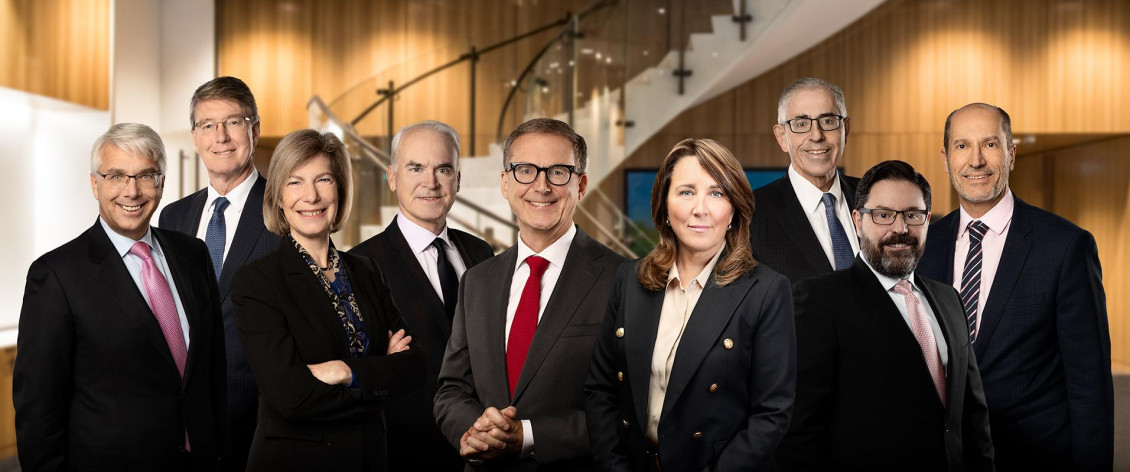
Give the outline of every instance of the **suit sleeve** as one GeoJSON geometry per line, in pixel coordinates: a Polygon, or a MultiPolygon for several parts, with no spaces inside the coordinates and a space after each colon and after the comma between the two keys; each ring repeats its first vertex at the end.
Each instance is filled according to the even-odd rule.
{"type": "Polygon", "coordinates": [[[412,380],[420,378],[421,363],[419,349],[412,349],[391,355],[366,355],[362,361],[349,365],[362,380],[362,390],[340,385],[327,385],[313,376],[302,357],[285,319],[277,292],[279,283],[272,284],[272,279],[255,267],[246,266],[235,276],[231,290],[235,320],[263,400],[284,419],[328,421],[351,417],[371,410],[371,402],[398,392],[405,394],[420,383],[412,380]]]}
{"type": "Polygon", "coordinates": [[[55,271],[41,259],[33,263],[29,270],[19,322],[17,347],[18,353],[14,368],[13,394],[19,462],[24,470],[47,471],[68,470],[68,430],[70,405],[73,393],[73,364],[75,340],[75,326],[65,291],[55,271]]]}
{"type": "Polygon", "coordinates": [[[624,417],[621,412],[620,381],[616,377],[616,339],[614,333],[615,327],[622,322],[624,310],[624,287],[634,273],[635,264],[624,264],[620,268],[614,280],[609,296],[604,318],[595,344],[589,373],[584,385],[587,426],[593,457],[601,471],[631,471],[631,466],[619,433],[619,419],[624,417]]]}
{"type": "Polygon", "coordinates": [[[790,412],[793,406],[796,387],[796,337],[794,323],[793,299],[788,279],[780,275],[768,287],[756,313],[745,313],[740,315],[757,317],[756,331],[754,335],[751,367],[747,382],[749,386],[747,410],[749,414],[746,427],[735,435],[718,457],[713,468],[717,470],[759,470],[772,461],[771,456],[788,429],[790,412]]]}
{"type": "Polygon", "coordinates": [[[1110,341],[1105,296],[1100,265],[1095,240],[1089,232],[1083,231],[1071,243],[1060,271],[1056,305],[1059,342],[1066,381],[1070,422],[1072,430],[1073,468],[1077,470],[1110,470],[1113,466],[1114,416],[1113,393],[1110,359],[1110,341]]]}
{"type": "Polygon", "coordinates": [[[797,359],[797,379],[796,398],[788,431],[777,450],[775,457],[780,470],[829,470],[829,439],[827,429],[828,417],[837,380],[836,363],[838,343],[833,317],[833,309],[827,303],[826,297],[809,281],[801,280],[794,286],[797,359]]]}
{"type": "MultiPolygon", "coordinates": [[[[423,384],[427,369],[422,349],[414,339],[409,345],[409,349],[389,356],[385,354],[389,345],[385,333],[377,332],[378,340],[370,340],[370,355],[343,360],[351,369],[355,378],[359,384],[363,400],[367,401],[376,398],[404,396],[415,391],[423,384]]],[[[412,333],[393,302],[390,290],[379,270],[371,266],[375,276],[375,282],[372,287],[368,287],[374,300],[380,305],[380,313],[383,317],[381,325],[393,333],[403,329],[408,336],[412,333]]],[[[373,264],[367,258],[366,263],[373,264]]]]}
{"type": "Polygon", "coordinates": [[[434,403],[434,416],[442,433],[453,447],[458,450],[462,436],[485,409],[478,399],[474,382],[468,350],[466,304],[469,296],[466,292],[467,280],[466,273],[459,287],[459,295],[451,332],[438,378],[438,388],[434,403]]]}

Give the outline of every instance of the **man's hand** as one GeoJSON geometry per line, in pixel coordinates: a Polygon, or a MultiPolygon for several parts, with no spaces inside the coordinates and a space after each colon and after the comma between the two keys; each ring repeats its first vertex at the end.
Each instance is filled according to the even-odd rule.
{"type": "Polygon", "coordinates": [[[390,355],[399,352],[404,351],[409,349],[409,344],[413,337],[405,335],[405,331],[402,329],[394,333],[388,330],[389,343],[386,355],[390,355]]]}
{"type": "Polygon", "coordinates": [[[307,366],[315,378],[324,383],[331,385],[349,385],[352,380],[351,368],[341,360],[335,360],[317,364],[311,364],[307,366]]]}
{"type": "Polygon", "coordinates": [[[517,411],[513,405],[502,410],[491,407],[487,408],[484,412],[463,435],[460,442],[460,453],[462,457],[486,460],[509,455],[517,455],[522,451],[523,437],[523,426],[521,421],[517,419],[517,411]]]}

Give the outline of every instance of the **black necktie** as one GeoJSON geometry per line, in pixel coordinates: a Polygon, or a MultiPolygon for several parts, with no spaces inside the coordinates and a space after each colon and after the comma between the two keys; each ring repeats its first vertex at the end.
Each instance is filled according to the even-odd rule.
{"type": "Polygon", "coordinates": [[[440,281],[444,303],[449,321],[453,320],[457,300],[458,280],[455,269],[448,259],[445,249],[446,244],[443,239],[437,237],[430,246],[436,247],[437,255],[437,269],[440,281]]]}

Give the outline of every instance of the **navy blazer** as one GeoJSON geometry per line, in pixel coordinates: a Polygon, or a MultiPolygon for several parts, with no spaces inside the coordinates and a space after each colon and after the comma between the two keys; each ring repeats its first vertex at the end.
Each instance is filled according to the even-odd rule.
{"type": "MultiPolygon", "coordinates": [[[[349,253],[371,258],[388,283],[393,300],[412,333],[413,340],[423,352],[428,368],[423,386],[411,395],[387,400],[385,412],[388,434],[389,470],[462,470],[464,461],[448,443],[437,426],[433,415],[434,397],[438,387],[437,381],[446,345],[451,332],[452,320],[447,317],[444,303],[434,289],[394,219],[381,233],[354,247],[349,253]]],[[[468,269],[493,256],[493,251],[487,243],[470,234],[448,227],[448,235],[468,269]]]]}
{"type": "MultiPolygon", "coordinates": [[[[1113,462],[1114,415],[1109,332],[1104,290],[1095,240],[1090,233],[1064,219],[1017,199],[1001,259],[982,314],[981,327],[974,348],[981,372],[990,413],[998,470],[1112,470],[1113,462]]],[[[957,209],[930,226],[925,253],[917,273],[952,285],[955,278],[953,268],[960,215],[957,209]]]]}
{"type": "Polygon", "coordinates": [[[776,453],[779,470],[810,471],[993,471],[993,447],[989,437],[989,420],[980,378],[970,344],[958,293],[950,286],[918,276],[915,281],[933,311],[947,343],[947,405],[942,404],[917,341],[895,303],[868,266],[857,256],[851,268],[796,282],[794,286],[798,364],[796,401],[789,431],[776,453]]]}
{"type": "MultiPolygon", "coordinates": [[[[718,286],[712,274],[685,327],[673,365],[658,425],[658,460],[663,470],[761,470],[771,462],[772,453],[785,433],[794,397],[796,369],[792,301],[789,280],[762,264],[725,286],[718,286]]],[[[652,358],[665,291],[651,291],[640,285],[636,275],[638,260],[621,265],[615,277],[585,386],[587,422],[594,458],[603,471],[648,470],[645,433],[652,358]]]]}
{"type": "Polygon", "coordinates": [[[189,324],[188,358],[182,379],[156,318],[100,222],[96,223],[80,236],[38,258],[29,269],[19,323],[18,355],[14,368],[13,390],[20,466],[27,471],[102,470],[139,471],[165,470],[183,460],[180,453],[187,430],[192,453],[193,471],[213,471],[228,445],[224,348],[216,284],[206,248],[200,240],[153,227],[152,235],[161,246],[189,324]]]}
{"type": "MultiPolygon", "coordinates": [[[[243,265],[260,258],[275,250],[279,244],[279,236],[267,231],[263,222],[262,206],[266,181],[261,174],[252,187],[239,220],[234,228],[235,232],[232,243],[225,258],[218,284],[223,319],[224,337],[227,355],[229,422],[230,420],[232,459],[225,459],[225,469],[242,471],[255,427],[258,401],[256,385],[234,322],[230,287],[234,275],[243,265]]],[[[170,204],[162,210],[159,220],[159,227],[195,237],[199,228],[202,213],[207,203],[208,192],[206,188],[170,204]]],[[[228,230],[232,231],[231,222],[227,222],[228,230]]]]}
{"type": "MultiPolygon", "coordinates": [[[[750,222],[750,232],[754,258],[759,262],[767,265],[794,282],[802,278],[832,272],[833,268],[808,220],[807,212],[802,208],[787,174],[781,178],[754,191],[756,209],[750,222]]],[[[849,209],[854,208],[855,194],[859,179],[841,175],[839,180],[849,209]]],[[[844,221],[845,228],[853,222],[844,221]]]]}

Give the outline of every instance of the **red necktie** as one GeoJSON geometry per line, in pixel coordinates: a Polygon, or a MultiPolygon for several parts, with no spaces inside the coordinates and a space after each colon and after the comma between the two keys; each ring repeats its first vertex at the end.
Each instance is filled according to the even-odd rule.
{"type": "Polygon", "coordinates": [[[547,260],[537,256],[529,256],[525,262],[531,271],[525,285],[512,322],[506,350],[507,373],[511,397],[513,397],[524,362],[537,326],[541,288],[541,279],[549,264],[547,260]]]}

